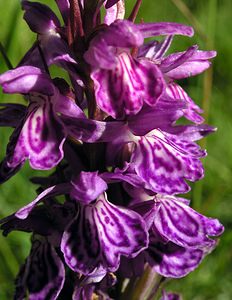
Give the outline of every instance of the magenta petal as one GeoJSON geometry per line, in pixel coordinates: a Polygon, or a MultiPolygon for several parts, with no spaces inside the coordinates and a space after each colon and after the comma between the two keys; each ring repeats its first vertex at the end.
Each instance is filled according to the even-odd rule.
{"type": "Polygon", "coordinates": [[[184,63],[180,66],[166,73],[167,76],[173,79],[181,79],[190,77],[195,76],[203,72],[209,68],[211,64],[209,61],[189,61],[191,62],[186,62],[184,63]]]}
{"type": "Polygon", "coordinates": [[[145,57],[149,58],[153,60],[157,60],[161,58],[162,58],[169,48],[173,39],[173,36],[172,35],[168,36],[161,42],[155,41],[157,40],[151,41],[143,45],[139,48],[139,57],[145,57]]]}
{"type": "Polygon", "coordinates": [[[124,48],[138,47],[142,45],[144,39],[140,32],[137,28],[135,24],[127,20],[117,20],[109,26],[102,34],[101,37],[106,41],[107,45],[115,47],[124,48]]]}
{"type": "Polygon", "coordinates": [[[159,22],[161,23],[146,23],[136,24],[137,29],[139,29],[142,34],[144,38],[161,35],[181,35],[192,36],[194,32],[192,27],[177,23],[159,22]]]}
{"type": "Polygon", "coordinates": [[[35,169],[49,169],[53,167],[58,164],[63,157],[63,151],[62,149],[65,138],[65,135],[63,127],[59,122],[53,111],[52,106],[47,99],[41,99],[41,103],[31,103],[28,109],[28,114],[25,122],[23,126],[16,145],[13,156],[9,162],[9,166],[13,167],[17,165],[22,161],[26,159],[29,159],[31,167],[35,169]]]}
{"type": "Polygon", "coordinates": [[[184,140],[179,139],[173,135],[166,134],[159,130],[154,130],[145,137],[141,137],[137,144],[136,149],[132,156],[131,161],[135,169],[135,172],[145,181],[145,187],[159,193],[173,194],[189,192],[189,187],[184,179],[192,181],[200,180],[203,176],[204,172],[202,164],[199,158],[205,155],[205,152],[201,150],[197,144],[184,140]]]}
{"type": "Polygon", "coordinates": [[[178,67],[182,65],[187,61],[189,61],[197,50],[198,46],[192,46],[184,52],[175,56],[174,54],[173,54],[170,59],[170,56],[165,57],[161,62],[160,67],[162,71],[162,72],[167,73],[173,70],[173,69],[177,69],[178,67]]]}
{"type": "Polygon", "coordinates": [[[104,269],[107,271],[116,271],[119,266],[120,256],[134,257],[146,247],[148,238],[145,225],[141,217],[136,213],[130,210],[116,206],[108,202],[102,194],[94,204],[90,205],[81,206],[78,214],[71,224],[69,224],[64,233],[61,244],[61,249],[64,254],[65,261],[71,269],[82,274],[87,275],[99,269],[104,269]]]}
{"type": "Polygon", "coordinates": [[[197,249],[189,249],[178,246],[170,242],[168,243],[163,243],[155,240],[149,243],[149,247],[146,253],[149,264],[153,267],[154,271],[165,277],[178,278],[183,277],[195,269],[200,263],[204,257],[204,253],[203,250],[197,249]]]}
{"type": "Polygon", "coordinates": [[[99,176],[98,177],[98,172],[86,172],[82,171],[71,183],[72,183],[72,188],[70,194],[73,198],[80,201],[80,202],[84,204],[88,204],[94,200],[107,189],[107,185],[105,181],[99,176]]]}
{"type": "Polygon", "coordinates": [[[169,133],[173,134],[177,136],[181,139],[191,141],[196,141],[201,139],[209,134],[214,133],[217,129],[217,128],[204,124],[200,125],[181,125],[170,127],[167,129],[168,133],[169,133]]]}
{"type": "Polygon", "coordinates": [[[189,77],[197,75],[208,69],[211,63],[208,60],[216,56],[216,52],[214,51],[196,51],[198,50],[192,51],[192,56],[191,53],[191,49],[193,50],[194,46],[193,47],[192,47],[188,50],[185,52],[181,52],[172,54],[163,59],[161,63],[161,68],[170,78],[175,79],[180,79],[189,77]]]}
{"type": "Polygon", "coordinates": [[[27,217],[35,206],[40,202],[52,197],[60,195],[69,193],[71,188],[71,184],[69,183],[62,183],[64,184],[59,184],[48,188],[38,195],[37,198],[27,205],[20,209],[15,213],[15,216],[20,219],[26,219],[27,217]]]}
{"type": "Polygon", "coordinates": [[[42,72],[39,68],[30,66],[22,66],[15,69],[6,72],[0,76],[0,85],[2,85],[4,93],[19,93],[26,94],[30,93],[35,92],[41,93],[45,95],[54,95],[54,88],[52,82],[47,74],[42,72]]]}
{"type": "Polygon", "coordinates": [[[118,62],[114,69],[110,70],[104,70],[102,69],[94,71],[91,76],[95,85],[95,90],[96,100],[99,107],[114,118],[123,118],[125,114],[128,115],[138,113],[142,107],[144,102],[150,106],[154,106],[162,94],[164,90],[165,83],[162,74],[156,65],[144,60],[135,60],[128,54],[124,52],[118,56],[118,62]]]}
{"type": "Polygon", "coordinates": [[[162,96],[154,107],[146,106],[144,105],[142,109],[136,114],[128,117],[128,126],[133,134],[136,135],[141,136],[145,135],[152,130],[156,128],[172,128],[172,124],[181,117],[182,117],[184,113],[183,111],[186,107],[186,102],[181,100],[172,101],[174,100],[166,95],[162,95],[162,96]]]}
{"type": "Polygon", "coordinates": [[[187,104],[187,107],[183,110],[184,112],[185,117],[189,120],[197,124],[201,124],[204,120],[205,119],[201,116],[199,114],[203,112],[201,108],[194,103],[194,102],[182,88],[177,84],[173,82],[172,82],[167,85],[166,92],[173,100],[185,100],[187,104]]]}
{"type": "Polygon", "coordinates": [[[158,198],[161,203],[159,209],[154,218],[154,223],[155,231],[157,232],[166,239],[182,247],[202,249],[209,247],[213,247],[217,241],[211,239],[209,236],[217,236],[223,233],[223,227],[217,219],[208,218],[200,214],[184,203],[177,198],[169,196],[159,196],[158,198]]]}
{"type": "Polygon", "coordinates": [[[94,37],[90,44],[89,49],[85,52],[84,57],[87,62],[91,65],[96,68],[110,69],[114,67],[117,62],[117,48],[124,48],[128,49],[132,47],[136,47],[141,46],[143,42],[143,38],[140,32],[132,22],[125,20],[117,20],[104,30],[94,37]]]}

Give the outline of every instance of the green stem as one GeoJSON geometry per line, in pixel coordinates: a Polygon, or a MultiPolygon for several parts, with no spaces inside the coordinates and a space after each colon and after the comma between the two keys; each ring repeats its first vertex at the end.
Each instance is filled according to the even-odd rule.
{"type": "Polygon", "coordinates": [[[132,300],[144,300],[153,299],[149,297],[151,296],[154,297],[156,292],[157,292],[159,287],[160,283],[162,277],[154,271],[151,267],[147,266],[143,274],[140,278],[135,281],[131,279],[131,281],[128,285],[128,287],[125,292],[125,294],[122,299],[123,300],[129,299],[132,300]]]}

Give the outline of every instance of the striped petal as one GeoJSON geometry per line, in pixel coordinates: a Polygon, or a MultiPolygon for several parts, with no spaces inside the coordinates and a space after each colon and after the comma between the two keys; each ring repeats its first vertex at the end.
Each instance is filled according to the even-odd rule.
{"type": "Polygon", "coordinates": [[[19,300],[23,300],[27,289],[29,293],[29,300],[49,299],[53,300],[57,299],[59,295],[64,284],[65,277],[65,273],[64,266],[62,262],[56,252],[54,248],[45,240],[40,241],[35,239],[33,242],[32,249],[30,255],[27,260],[17,277],[16,286],[15,299],[19,300]]]}
{"type": "Polygon", "coordinates": [[[114,68],[110,70],[99,69],[93,72],[91,76],[94,81],[96,100],[99,107],[114,118],[122,118],[126,115],[133,115],[139,112],[142,107],[144,102],[153,107],[157,102],[164,90],[165,83],[164,82],[162,73],[156,65],[145,60],[134,60],[129,53],[123,52],[118,57],[118,62],[114,68]]]}
{"type": "Polygon", "coordinates": [[[156,199],[161,202],[161,204],[154,218],[153,229],[166,239],[178,245],[183,247],[194,248],[202,249],[206,247],[211,247],[215,245],[216,241],[211,239],[209,236],[217,236],[223,233],[223,227],[217,219],[208,218],[200,214],[184,203],[183,201],[179,201],[179,199],[171,196],[157,196],[156,199]]]}
{"type": "Polygon", "coordinates": [[[200,180],[203,176],[204,172],[202,164],[199,158],[205,155],[205,152],[201,150],[198,145],[187,140],[182,140],[172,135],[165,133],[160,130],[154,130],[146,136],[139,139],[136,149],[131,158],[131,165],[134,166],[135,171],[145,183],[145,187],[159,193],[170,194],[184,193],[189,191],[189,187],[185,181],[185,179],[192,181],[200,180]]]}
{"type": "Polygon", "coordinates": [[[89,49],[85,52],[84,57],[87,62],[92,66],[96,68],[110,69],[114,68],[117,63],[117,59],[118,51],[121,52],[120,49],[129,49],[133,47],[138,47],[142,45],[143,41],[143,37],[140,32],[133,23],[127,20],[117,20],[114,22],[104,30],[102,31],[92,39],[89,49]]]}
{"type": "Polygon", "coordinates": [[[19,135],[17,143],[15,147],[13,155],[8,163],[9,167],[15,167],[28,158],[32,168],[37,169],[50,169],[59,163],[59,162],[63,157],[63,152],[62,148],[65,138],[63,127],[55,115],[51,104],[48,100],[41,97],[39,102],[32,102],[29,107],[27,116],[25,122],[19,135]]]}
{"type": "Polygon", "coordinates": [[[174,100],[185,100],[188,105],[183,111],[184,111],[184,114],[187,119],[197,124],[202,124],[200,123],[204,122],[204,118],[202,116],[198,115],[204,111],[198,106],[194,103],[194,102],[182,88],[177,84],[173,82],[172,82],[170,83],[169,83],[166,89],[166,93],[174,100]]]}
{"type": "Polygon", "coordinates": [[[147,245],[147,241],[148,237],[144,223],[141,217],[136,213],[130,210],[116,206],[108,202],[102,194],[95,203],[91,205],[81,206],[79,213],[72,223],[68,225],[62,239],[61,245],[61,249],[64,254],[65,261],[72,270],[87,275],[99,269],[107,271],[116,271],[119,266],[120,256],[134,257],[144,249],[147,245]]]}
{"type": "Polygon", "coordinates": [[[182,35],[189,36],[189,37],[193,36],[194,32],[192,27],[177,23],[161,22],[159,23],[146,23],[136,24],[137,29],[139,29],[142,34],[144,38],[161,35],[182,35]]]}
{"type": "Polygon", "coordinates": [[[197,249],[190,249],[181,247],[174,244],[170,242],[166,243],[162,242],[158,240],[152,236],[149,247],[146,251],[146,256],[149,263],[154,269],[156,272],[165,277],[178,278],[185,276],[196,268],[200,263],[204,257],[205,254],[203,250],[197,249]]]}

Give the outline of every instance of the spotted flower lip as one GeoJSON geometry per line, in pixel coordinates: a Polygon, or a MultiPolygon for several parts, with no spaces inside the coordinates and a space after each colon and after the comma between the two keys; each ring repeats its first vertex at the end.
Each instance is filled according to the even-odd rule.
{"type": "Polygon", "coordinates": [[[50,169],[57,165],[62,159],[64,154],[63,149],[64,142],[69,134],[75,138],[89,142],[111,140],[122,126],[120,123],[108,123],[87,119],[84,113],[69,97],[62,95],[54,83],[47,74],[35,67],[27,66],[22,66],[9,71],[0,76],[0,82],[5,93],[18,93],[27,94],[29,98],[29,105],[19,121],[10,141],[6,157],[1,166],[2,180],[8,180],[22,165],[27,158],[32,168],[45,170],[50,169]]]}
{"type": "Polygon", "coordinates": [[[121,254],[130,257],[134,257],[146,247],[148,238],[144,222],[138,214],[125,208],[119,207],[112,204],[102,195],[98,198],[94,204],[81,206],[79,212],[74,220],[69,224],[64,233],[61,244],[61,249],[64,254],[65,261],[72,270],[87,275],[97,269],[102,267],[105,272],[114,271],[118,268],[121,254]],[[78,247],[76,247],[76,241],[78,241],[78,247]]]}
{"type": "MultiPolygon", "coordinates": [[[[197,144],[193,142],[195,138],[202,136],[196,132],[200,131],[204,131],[200,126],[198,129],[185,128],[185,131],[179,133],[180,137],[177,135],[168,133],[159,129],[155,129],[143,136],[137,136],[133,137],[131,134],[125,137],[135,144],[128,162],[124,162],[124,166],[121,170],[121,174],[136,174],[140,179],[146,189],[150,189],[158,193],[175,194],[188,192],[190,188],[185,180],[195,181],[203,178],[204,172],[200,158],[205,156],[206,152],[200,148],[197,144]]],[[[121,136],[119,140],[112,144],[112,147],[118,146],[118,152],[122,151],[125,142],[121,136]]]]}
{"type": "Polygon", "coordinates": [[[217,241],[211,238],[223,234],[224,228],[217,219],[208,218],[193,210],[189,205],[189,201],[185,199],[172,196],[159,194],[153,196],[146,194],[147,200],[133,205],[130,207],[143,216],[149,229],[150,227],[150,244],[144,253],[146,258],[156,272],[166,277],[172,277],[176,278],[184,276],[196,268],[206,254],[210,253],[215,248],[217,241]]]}

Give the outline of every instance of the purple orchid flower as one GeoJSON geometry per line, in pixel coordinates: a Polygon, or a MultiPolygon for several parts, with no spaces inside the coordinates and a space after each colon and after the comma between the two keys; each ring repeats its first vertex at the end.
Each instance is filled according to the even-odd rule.
{"type": "MultiPolygon", "coordinates": [[[[28,224],[32,226],[28,228],[37,228],[34,218],[31,214],[35,215],[39,207],[35,210],[39,202],[61,194],[70,194],[70,196],[79,206],[77,213],[74,217],[64,228],[64,232],[61,241],[61,250],[63,253],[66,264],[74,271],[84,275],[93,277],[97,280],[101,280],[108,272],[113,272],[118,269],[121,255],[129,257],[134,257],[140,252],[147,247],[148,235],[145,223],[138,213],[126,208],[114,205],[107,200],[106,195],[102,193],[107,189],[107,185],[105,181],[95,173],[87,172],[82,172],[75,180],[70,183],[65,183],[49,188],[44,191],[33,201],[28,205],[16,212],[15,217],[26,221],[22,222],[17,221],[14,217],[10,218],[2,227],[6,234],[14,228],[27,228],[28,224]],[[80,230],[84,225],[85,231],[80,230]]],[[[50,230],[54,231],[50,225],[50,230]]]]}
{"type": "MultiPolygon", "coordinates": [[[[144,253],[144,257],[154,269],[158,273],[166,277],[183,277],[197,267],[206,254],[209,254],[215,247],[217,243],[212,237],[221,235],[224,229],[217,219],[208,218],[198,213],[189,207],[189,201],[185,199],[172,196],[168,196],[156,194],[152,200],[148,200],[153,197],[143,192],[139,193],[137,190],[137,196],[134,200],[139,203],[130,207],[141,214],[147,223],[147,228],[150,228],[150,242],[148,247],[144,253]],[[143,199],[142,201],[138,199],[143,199]]],[[[130,189],[129,192],[133,195],[133,189],[130,189]]]]}
{"type": "Polygon", "coordinates": [[[85,116],[83,111],[68,97],[62,94],[46,73],[35,67],[23,66],[7,72],[0,76],[0,83],[5,93],[17,93],[28,94],[29,101],[29,105],[26,111],[12,135],[8,148],[6,158],[2,164],[2,173],[5,174],[1,177],[8,179],[28,158],[32,168],[45,170],[50,169],[57,165],[63,157],[63,145],[68,134],[87,142],[101,141],[113,138],[117,131],[120,124],[107,124],[103,122],[88,120],[85,116]],[[107,134],[108,128],[110,134],[107,134]],[[62,118],[58,116],[62,114],[62,118]],[[75,129],[71,128],[75,125],[75,129]],[[65,126],[66,122],[69,125],[65,126]]]}
{"type": "Polygon", "coordinates": [[[30,300],[42,299],[46,299],[56,300],[60,292],[63,287],[65,278],[65,271],[64,266],[55,249],[44,239],[39,240],[34,238],[33,242],[31,252],[28,258],[25,263],[21,268],[16,280],[16,290],[14,295],[15,299],[21,300],[25,299],[27,289],[30,295],[30,300]]]}
{"type": "MultiPolygon", "coordinates": [[[[172,107],[172,101],[166,103],[166,109],[164,114],[162,108],[162,102],[160,101],[154,111],[143,110],[134,117],[128,119],[128,126],[124,128],[120,136],[108,145],[108,164],[119,167],[123,164],[123,168],[118,168],[115,172],[123,174],[137,174],[143,183],[145,188],[153,190],[154,192],[171,194],[184,193],[189,191],[189,187],[185,181],[185,179],[192,181],[198,180],[202,178],[204,173],[200,158],[205,156],[206,152],[201,149],[194,141],[213,131],[215,128],[204,126],[172,126],[173,121],[183,114],[184,110],[172,107]],[[157,126],[157,128],[147,133],[148,130],[157,126]],[[122,157],[125,150],[127,154],[126,157],[122,157]],[[115,156],[111,155],[113,147],[115,156]],[[159,129],[163,126],[164,130],[159,129]]],[[[179,107],[183,108],[183,103],[180,103],[179,107]]]]}
{"type": "Polygon", "coordinates": [[[210,59],[216,56],[216,51],[199,51],[196,45],[191,47],[187,50],[188,51],[171,54],[165,57],[165,54],[169,48],[171,44],[173,37],[174,36],[170,35],[161,42],[153,41],[146,44],[140,47],[139,52],[139,57],[143,58],[144,57],[152,61],[159,66],[161,70],[165,76],[167,83],[166,92],[173,100],[182,99],[187,101],[188,106],[185,110],[185,117],[189,120],[197,124],[203,123],[204,119],[198,114],[203,112],[193,101],[188,95],[181,87],[181,86],[175,83],[174,80],[181,79],[196,75],[201,73],[210,67],[209,59],[210,59]]]}
{"type": "MultiPolygon", "coordinates": [[[[203,124],[202,111],[178,83],[177,80],[200,74],[210,66],[209,60],[215,56],[215,51],[199,51],[197,46],[191,46],[185,51],[166,55],[175,35],[193,36],[193,29],[186,25],[165,22],[133,24],[141,2],[137,1],[129,17],[125,20],[125,0],[84,1],[80,0],[55,0],[63,20],[63,24],[49,7],[44,4],[23,0],[24,18],[31,30],[37,34],[37,40],[15,68],[0,75],[0,83],[4,93],[23,95],[28,105],[6,104],[0,107],[0,125],[14,128],[7,147],[6,156],[0,164],[0,182],[4,182],[16,173],[27,160],[33,169],[47,170],[55,168],[48,177],[36,177],[30,180],[39,186],[37,197],[13,214],[1,220],[0,227],[6,237],[13,230],[32,232],[32,249],[17,277],[15,299],[24,299],[27,294],[31,300],[46,299],[108,299],[117,299],[123,297],[134,298],[146,294],[136,295],[131,287],[139,284],[139,277],[149,270],[151,276],[175,278],[180,278],[197,268],[203,258],[213,250],[217,243],[216,239],[223,231],[223,227],[217,219],[208,218],[192,209],[187,201],[176,194],[189,192],[190,188],[187,181],[197,181],[203,177],[204,171],[201,160],[206,154],[195,142],[216,129],[203,124]],[[49,68],[54,64],[61,67],[70,80],[51,78],[49,68]],[[179,125],[178,120],[183,117],[194,124],[179,125]],[[145,38],[164,36],[162,41],[153,40],[144,43],[145,38]]],[[[164,292],[162,299],[181,299],[176,295],[164,292]]],[[[154,297],[153,290],[147,298],[154,297]]]]}

